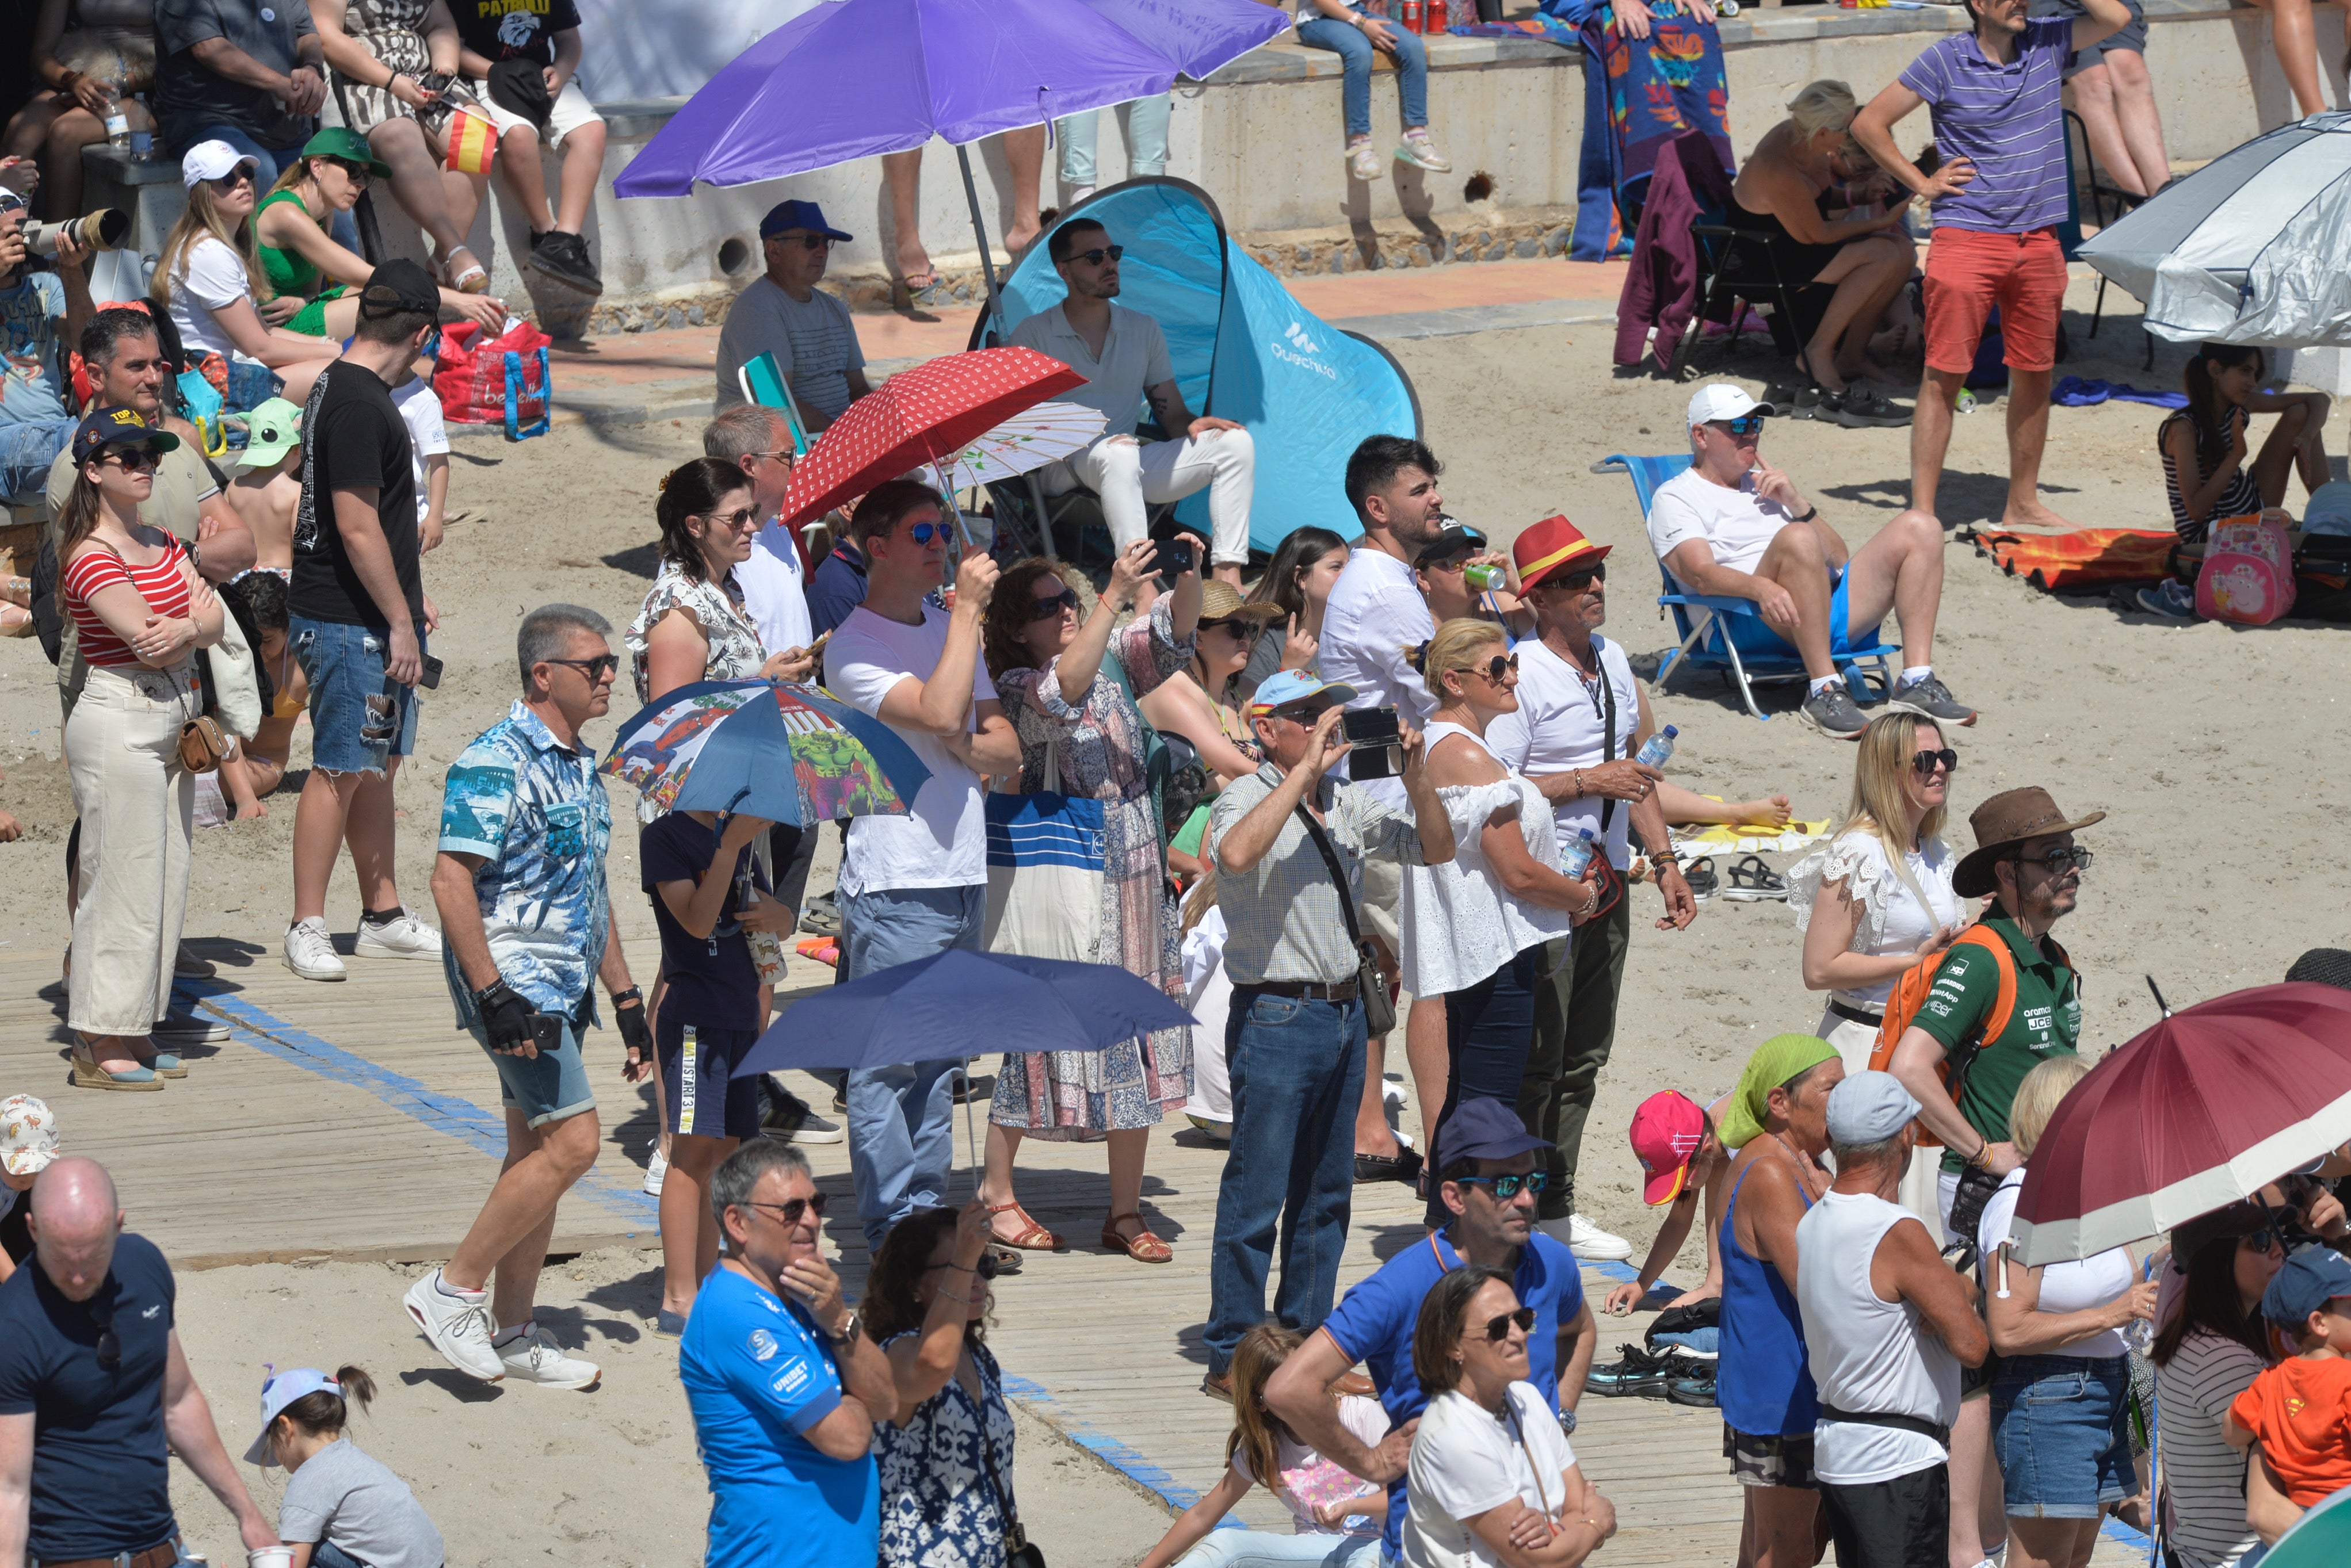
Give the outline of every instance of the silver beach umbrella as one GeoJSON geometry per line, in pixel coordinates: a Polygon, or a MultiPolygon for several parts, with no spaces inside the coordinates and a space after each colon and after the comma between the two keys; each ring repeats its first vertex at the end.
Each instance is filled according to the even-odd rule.
{"type": "Polygon", "coordinates": [[[2167,339],[2290,347],[2351,346],[2351,112],[2321,113],[2246,142],[2151,199],[2081,245],[2079,257],[2144,303],[2146,329],[2167,339]]]}

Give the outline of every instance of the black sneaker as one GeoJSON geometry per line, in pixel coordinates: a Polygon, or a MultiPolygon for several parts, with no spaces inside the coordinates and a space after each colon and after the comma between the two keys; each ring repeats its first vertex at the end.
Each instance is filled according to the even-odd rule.
{"type": "Polygon", "coordinates": [[[1963,726],[1972,725],[1976,722],[1977,712],[1956,700],[1938,678],[1930,674],[1916,681],[1897,684],[1888,700],[1889,709],[1907,711],[1944,722],[1963,726]]]}
{"type": "Polygon", "coordinates": [[[589,255],[583,236],[558,230],[548,232],[536,239],[526,265],[570,288],[590,296],[600,296],[605,288],[589,255]]]}
{"type": "Polygon", "coordinates": [[[1626,1344],[1620,1346],[1620,1359],[1608,1366],[1594,1366],[1588,1374],[1586,1391],[1608,1397],[1663,1397],[1670,1376],[1666,1360],[1639,1345],[1626,1344]]]}
{"type": "Polygon", "coordinates": [[[842,1142],[843,1135],[841,1126],[820,1116],[809,1105],[780,1085],[772,1075],[760,1075],[759,1092],[762,1130],[782,1141],[808,1144],[827,1144],[842,1142]]]}
{"type": "Polygon", "coordinates": [[[1823,414],[1845,428],[1900,428],[1912,423],[1912,412],[1890,402],[1866,385],[1857,383],[1849,387],[1834,410],[1823,414]]]}
{"type": "Polygon", "coordinates": [[[1867,721],[1854,701],[1844,681],[1840,679],[1818,692],[1808,695],[1799,711],[1803,721],[1823,734],[1837,740],[1856,741],[1867,724],[1867,721]]]}
{"type": "Polygon", "coordinates": [[[1702,1376],[1674,1376],[1666,1381],[1664,1396],[1671,1404],[1689,1407],[1718,1407],[1717,1382],[1715,1376],[1710,1373],[1702,1376]]]}

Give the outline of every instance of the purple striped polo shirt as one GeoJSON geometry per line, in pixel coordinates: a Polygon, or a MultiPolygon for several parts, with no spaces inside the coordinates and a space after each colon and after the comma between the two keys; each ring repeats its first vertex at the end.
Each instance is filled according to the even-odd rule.
{"type": "Polygon", "coordinates": [[[1986,58],[1973,32],[1950,35],[1935,42],[1901,73],[1899,81],[1929,105],[1938,150],[1945,161],[1964,156],[1975,165],[1975,178],[1960,191],[1933,202],[1932,225],[1997,234],[2019,234],[2063,223],[2068,215],[2066,156],[2062,119],[2063,74],[2072,58],[2072,16],[2035,19],[2018,38],[2015,61],[2004,66],[1986,58]]]}

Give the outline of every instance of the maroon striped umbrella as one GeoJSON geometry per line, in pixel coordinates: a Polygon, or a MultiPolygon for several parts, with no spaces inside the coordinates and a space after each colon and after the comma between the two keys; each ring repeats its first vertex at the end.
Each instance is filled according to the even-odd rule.
{"type": "Polygon", "coordinates": [[[2222,996],[2177,1012],[2109,1054],[2062,1101],[2033,1151],[2019,1199],[2015,1224],[2019,1255],[2029,1265],[2079,1259],[2164,1232],[2177,1224],[2243,1198],[2351,1139],[2351,992],[2314,982],[2260,986],[2222,996]]]}

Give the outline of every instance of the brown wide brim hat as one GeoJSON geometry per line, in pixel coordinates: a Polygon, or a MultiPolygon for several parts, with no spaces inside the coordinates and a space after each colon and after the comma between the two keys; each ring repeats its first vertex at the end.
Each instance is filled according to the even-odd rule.
{"type": "Polygon", "coordinates": [[[2107,814],[2100,810],[2077,818],[2068,818],[2044,788],[2027,786],[1997,794],[1978,805],[1969,819],[1979,846],[1960,861],[1953,874],[1954,891],[1962,898],[1980,898],[1991,894],[1996,887],[1992,868],[2003,852],[2032,839],[2078,831],[2103,821],[2107,814]]]}

